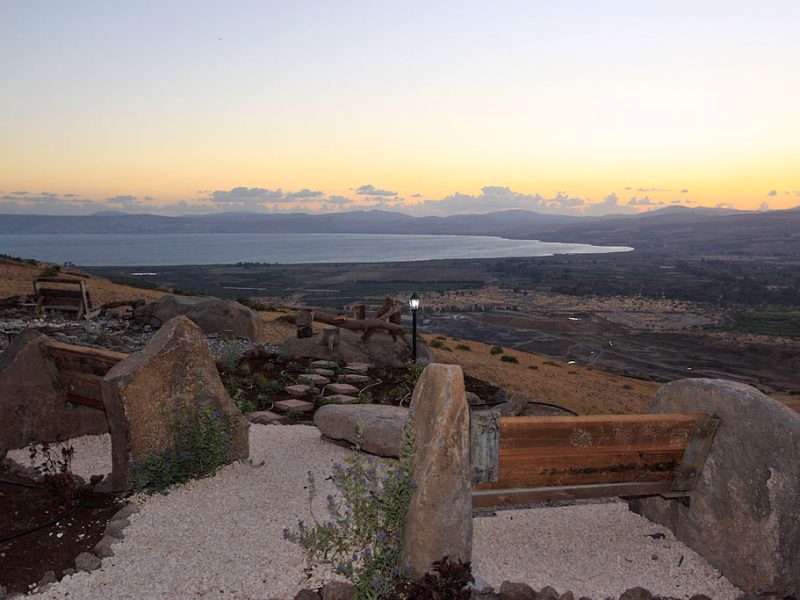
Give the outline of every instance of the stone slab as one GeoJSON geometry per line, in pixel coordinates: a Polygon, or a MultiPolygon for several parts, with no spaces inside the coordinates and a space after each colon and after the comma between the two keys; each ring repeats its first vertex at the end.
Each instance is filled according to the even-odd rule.
{"type": "Polygon", "coordinates": [[[334,370],[339,368],[338,363],[332,361],[324,360],[316,360],[309,363],[312,368],[334,369],[334,370]]]}
{"type": "Polygon", "coordinates": [[[265,411],[258,411],[249,413],[246,415],[249,421],[252,423],[267,425],[272,424],[282,424],[286,422],[284,417],[266,409],[265,411]]]}
{"type": "Polygon", "coordinates": [[[336,372],[334,370],[322,368],[315,368],[311,370],[315,374],[323,376],[323,377],[332,378],[336,376],[336,372]]]}
{"type": "Polygon", "coordinates": [[[315,407],[314,403],[297,399],[290,399],[281,401],[275,402],[275,408],[283,412],[287,412],[291,411],[298,412],[311,412],[315,407]]]}
{"type": "Polygon", "coordinates": [[[315,374],[310,374],[306,373],[298,376],[298,382],[313,385],[319,387],[326,385],[330,383],[330,379],[321,375],[315,374]]]}
{"type": "Polygon", "coordinates": [[[294,396],[303,396],[307,395],[310,389],[310,386],[303,384],[298,384],[294,385],[289,385],[284,388],[287,394],[294,396]]]}
{"type": "Polygon", "coordinates": [[[339,404],[358,404],[360,400],[356,397],[347,395],[339,394],[333,394],[326,397],[326,400],[330,400],[332,398],[339,398],[339,404]]]}
{"type": "Polygon", "coordinates": [[[351,373],[347,373],[339,376],[338,381],[344,383],[367,383],[370,381],[370,377],[365,375],[351,373]]]}
{"type": "Polygon", "coordinates": [[[369,364],[361,362],[352,362],[346,364],[345,369],[359,374],[366,375],[368,371],[373,366],[369,364]]]}
{"type": "Polygon", "coordinates": [[[326,390],[329,395],[358,395],[359,391],[355,386],[345,383],[334,383],[326,386],[326,390]]]}

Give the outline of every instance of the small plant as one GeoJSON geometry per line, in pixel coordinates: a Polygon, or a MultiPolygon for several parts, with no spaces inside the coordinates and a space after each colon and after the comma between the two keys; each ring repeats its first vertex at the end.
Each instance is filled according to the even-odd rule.
{"type": "Polygon", "coordinates": [[[358,399],[359,403],[364,404],[372,404],[374,400],[372,394],[367,391],[361,391],[358,395],[358,399]]]}
{"type": "Polygon", "coordinates": [[[149,493],[160,492],[173,485],[184,483],[192,479],[210,476],[221,466],[227,462],[231,441],[230,429],[220,413],[210,402],[199,406],[192,405],[174,411],[174,416],[170,424],[170,430],[175,444],[162,453],[152,453],[135,462],[131,466],[132,479],[135,489],[147,491],[149,493]]]}
{"type": "Polygon", "coordinates": [[[447,337],[445,336],[437,336],[433,339],[437,340],[446,341],[447,339],[447,337]]]}
{"type": "Polygon", "coordinates": [[[500,361],[514,364],[518,364],[519,360],[514,356],[504,354],[500,357],[500,361]]]}
{"type": "Polygon", "coordinates": [[[237,393],[233,398],[234,402],[241,412],[244,413],[254,412],[257,408],[254,402],[246,396],[243,390],[239,389],[237,393]]]}
{"type": "Polygon", "coordinates": [[[291,409],[286,412],[286,417],[290,422],[295,423],[299,421],[300,419],[301,413],[298,411],[291,409]]]}
{"type": "Polygon", "coordinates": [[[456,349],[464,351],[470,351],[472,350],[470,346],[465,344],[458,344],[456,347],[456,349]]]}
{"type": "Polygon", "coordinates": [[[441,348],[444,346],[444,342],[442,339],[436,338],[432,340],[431,341],[429,345],[433,348],[441,348]]]}
{"type": "Polygon", "coordinates": [[[467,588],[468,584],[474,582],[471,572],[471,562],[451,561],[446,557],[433,563],[434,573],[426,573],[422,580],[410,585],[406,595],[411,600],[469,600],[472,592],[467,588]]]}
{"type": "Polygon", "coordinates": [[[424,369],[424,367],[418,363],[414,361],[408,361],[406,364],[408,371],[406,379],[413,389],[416,384],[424,369]]]}
{"type": "MultiPolygon", "coordinates": [[[[284,529],[284,537],[298,544],[305,550],[307,562],[310,568],[320,564],[329,565],[352,582],[357,590],[354,598],[369,600],[397,597],[398,592],[407,586],[407,573],[402,570],[400,564],[405,518],[413,491],[413,455],[415,450],[412,417],[405,422],[400,460],[387,460],[380,467],[373,458],[357,453],[347,459],[347,466],[335,464],[332,478],[339,494],[327,496],[329,520],[320,523],[311,511],[314,526],[308,527],[301,520],[295,529],[284,529]]],[[[316,494],[315,480],[309,474],[309,509],[316,494]]],[[[363,425],[358,429],[356,445],[357,450],[363,437],[363,425]]]]}
{"type": "Polygon", "coordinates": [[[223,343],[220,361],[224,368],[230,373],[235,372],[237,367],[240,355],[237,344],[227,341],[223,343]]]}
{"type": "Polygon", "coordinates": [[[490,354],[494,355],[501,354],[505,351],[504,350],[503,348],[499,346],[492,346],[490,349],[490,354]]]}
{"type": "Polygon", "coordinates": [[[242,362],[241,364],[240,362],[238,369],[241,374],[246,377],[248,377],[251,373],[251,368],[248,362],[242,362]]]}
{"type": "Polygon", "coordinates": [[[335,404],[342,404],[342,400],[339,396],[335,396],[325,397],[320,396],[318,401],[320,405],[335,404]]]}
{"type": "Polygon", "coordinates": [[[65,506],[73,507],[77,500],[77,483],[71,469],[72,462],[74,455],[74,446],[68,445],[52,446],[48,443],[43,443],[37,449],[36,445],[31,445],[29,449],[29,457],[32,465],[38,458],[41,462],[36,466],[36,470],[43,474],[45,482],[65,506]]]}
{"type": "Polygon", "coordinates": [[[305,372],[305,368],[300,364],[296,362],[290,362],[286,367],[286,371],[297,374],[305,372]]]}
{"type": "Polygon", "coordinates": [[[255,404],[258,410],[267,410],[272,402],[269,396],[265,394],[258,394],[256,397],[254,404],[255,404]]]}
{"type": "Polygon", "coordinates": [[[237,298],[237,302],[250,309],[256,311],[264,311],[269,310],[269,307],[260,302],[253,300],[249,298],[243,297],[241,298],[237,298]]]}
{"type": "Polygon", "coordinates": [[[61,267],[57,265],[51,265],[42,270],[39,275],[41,277],[54,277],[60,274],[61,267]]]}

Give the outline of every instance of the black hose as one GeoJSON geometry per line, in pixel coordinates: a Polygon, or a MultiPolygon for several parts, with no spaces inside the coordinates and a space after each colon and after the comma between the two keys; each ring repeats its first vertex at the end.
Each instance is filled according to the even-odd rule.
{"type": "Polygon", "coordinates": [[[571,414],[574,416],[580,416],[576,412],[569,409],[565,407],[550,403],[538,401],[530,401],[526,404],[533,404],[551,407],[557,409],[562,410],[571,414]]]}
{"type": "Polygon", "coordinates": [[[28,488],[37,489],[50,489],[46,486],[41,484],[34,484],[23,482],[14,481],[12,480],[0,479],[0,483],[10,485],[28,488]]]}
{"type": "Polygon", "coordinates": [[[2,544],[46,528],[55,524],[74,513],[80,506],[80,504],[76,502],[74,506],[61,515],[44,523],[22,531],[2,537],[0,539],[0,544],[2,544]]]}

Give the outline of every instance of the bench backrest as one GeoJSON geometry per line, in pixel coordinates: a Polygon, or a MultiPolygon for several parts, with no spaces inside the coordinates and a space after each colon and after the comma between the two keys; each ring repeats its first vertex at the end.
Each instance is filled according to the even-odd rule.
{"type": "Polygon", "coordinates": [[[496,506],[520,504],[549,500],[661,494],[686,495],[694,488],[719,420],[708,414],[664,414],[569,416],[561,417],[498,417],[490,411],[475,411],[473,415],[471,429],[473,501],[476,506],[496,506]]]}

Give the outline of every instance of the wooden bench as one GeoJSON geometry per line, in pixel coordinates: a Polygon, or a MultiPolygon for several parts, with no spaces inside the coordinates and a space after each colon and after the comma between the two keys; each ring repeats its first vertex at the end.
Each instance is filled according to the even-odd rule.
{"type": "Polygon", "coordinates": [[[78,404],[105,411],[105,406],[103,401],[102,384],[103,378],[114,365],[128,357],[128,354],[99,349],[68,344],[48,339],[43,345],[56,370],[57,378],[66,393],[66,400],[74,404],[78,404]]]}
{"type": "Polygon", "coordinates": [[[663,414],[536,417],[500,417],[494,410],[472,411],[470,427],[471,462],[473,489],[473,507],[484,509],[511,507],[547,501],[656,495],[671,497],[688,496],[696,485],[719,422],[715,416],[707,414],[663,414]]]}
{"type": "Polygon", "coordinates": [[[37,316],[45,316],[50,311],[56,311],[74,313],[78,319],[91,319],[98,315],[101,309],[93,307],[90,295],[83,279],[56,277],[40,277],[33,281],[35,303],[34,312],[37,316]],[[52,284],[60,287],[44,286],[43,284],[52,284]]]}

